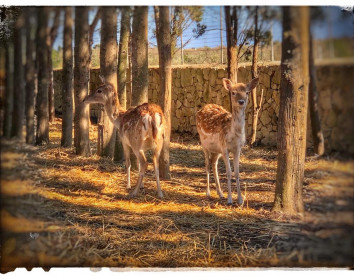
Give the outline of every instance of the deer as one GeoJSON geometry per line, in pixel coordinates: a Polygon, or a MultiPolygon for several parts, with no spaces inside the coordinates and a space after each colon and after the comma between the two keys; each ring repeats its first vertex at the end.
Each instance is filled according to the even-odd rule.
{"type": "Polygon", "coordinates": [[[87,96],[82,103],[87,104],[102,104],[109,119],[118,130],[118,134],[123,146],[125,160],[127,179],[127,189],[131,189],[131,167],[130,154],[132,150],[138,161],[139,176],[136,187],[129,196],[133,197],[137,195],[140,189],[144,188],[143,180],[147,167],[147,160],[145,156],[145,151],[149,150],[153,150],[153,162],[156,180],[158,197],[163,198],[159,177],[159,158],[163,145],[163,141],[165,133],[165,119],[161,107],[158,105],[150,103],[144,103],[126,110],[120,106],[118,95],[113,85],[100,76],[101,80],[103,84],[96,89],[95,92],[87,96]]]}
{"type": "Polygon", "coordinates": [[[218,173],[218,161],[221,155],[226,166],[228,197],[226,203],[232,205],[231,178],[231,171],[229,153],[232,152],[234,157],[233,161],[234,165],[234,172],[237,184],[238,204],[242,206],[243,200],[240,189],[239,168],[239,164],[241,149],[245,142],[245,111],[248,101],[249,94],[258,84],[259,78],[252,79],[248,84],[240,83],[234,83],[227,78],[223,78],[223,86],[229,92],[231,101],[231,113],[218,104],[207,104],[196,113],[196,121],[197,131],[200,137],[201,144],[205,157],[205,165],[207,180],[206,196],[210,198],[210,185],[209,181],[210,169],[211,165],[216,183],[216,188],[220,199],[224,198],[220,185],[218,173]]]}

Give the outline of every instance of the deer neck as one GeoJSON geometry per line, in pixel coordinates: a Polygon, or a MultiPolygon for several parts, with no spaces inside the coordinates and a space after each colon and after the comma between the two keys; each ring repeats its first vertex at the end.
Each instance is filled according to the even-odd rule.
{"type": "Polygon", "coordinates": [[[244,106],[243,108],[236,107],[236,109],[233,105],[232,110],[232,116],[231,129],[243,135],[244,135],[245,121],[245,110],[244,106]]]}
{"type": "Polygon", "coordinates": [[[125,109],[124,111],[119,105],[114,105],[112,100],[109,100],[104,106],[104,108],[109,119],[118,129],[121,117],[122,113],[124,113],[125,109]]]}

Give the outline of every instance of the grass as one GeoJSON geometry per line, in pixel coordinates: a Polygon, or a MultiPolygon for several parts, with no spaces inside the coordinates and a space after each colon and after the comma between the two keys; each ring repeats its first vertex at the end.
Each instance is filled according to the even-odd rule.
{"type": "MultiPolygon", "coordinates": [[[[144,181],[145,187],[137,197],[131,199],[125,187],[126,183],[125,169],[123,165],[95,155],[86,158],[76,156],[73,148],[65,149],[59,147],[61,122],[58,118],[50,127],[50,144],[42,147],[33,147],[15,140],[2,140],[1,167],[1,200],[2,254],[1,263],[2,271],[11,270],[16,267],[88,266],[133,267],[249,267],[294,266],[306,267],[319,266],[352,266],[353,246],[353,161],[335,159],[329,155],[320,159],[308,158],[305,165],[304,193],[305,213],[301,216],[289,216],[271,211],[275,185],[277,152],[273,149],[262,148],[244,149],[241,159],[241,184],[245,201],[244,206],[226,205],[226,200],[218,199],[212,177],[211,198],[205,196],[206,183],[203,154],[197,140],[191,137],[174,136],[171,145],[171,180],[161,182],[165,198],[161,200],[157,196],[155,180],[151,161],[144,181]]],[[[90,126],[91,151],[95,152],[97,132],[96,126],[90,126]]],[[[226,196],[226,177],[224,164],[220,162],[220,177],[223,190],[226,196]]],[[[138,176],[134,170],[132,176],[133,189],[138,176]]]]}

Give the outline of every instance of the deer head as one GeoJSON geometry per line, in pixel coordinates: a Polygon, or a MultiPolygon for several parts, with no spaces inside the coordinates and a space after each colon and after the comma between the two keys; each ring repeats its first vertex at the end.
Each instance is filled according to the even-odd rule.
{"type": "Polygon", "coordinates": [[[114,87],[111,83],[105,81],[104,77],[100,76],[99,76],[102,82],[102,85],[97,88],[94,93],[93,93],[89,95],[84,99],[83,103],[88,104],[93,104],[97,103],[99,104],[103,104],[107,113],[112,113],[112,116],[115,117],[118,115],[119,105],[118,96],[116,91],[114,87]]]}
{"type": "Polygon", "coordinates": [[[87,104],[92,104],[97,103],[105,105],[113,100],[115,96],[114,94],[116,93],[114,88],[112,84],[106,82],[104,78],[105,77],[99,76],[102,82],[102,85],[97,88],[94,93],[91,94],[87,96],[83,101],[87,104]]]}
{"type": "Polygon", "coordinates": [[[248,98],[249,93],[258,85],[259,79],[258,77],[253,79],[247,84],[239,83],[233,84],[231,80],[224,78],[223,79],[223,84],[225,89],[228,90],[231,95],[231,99],[232,107],[235,108],[244,108],[247,106],[248,98]]]}

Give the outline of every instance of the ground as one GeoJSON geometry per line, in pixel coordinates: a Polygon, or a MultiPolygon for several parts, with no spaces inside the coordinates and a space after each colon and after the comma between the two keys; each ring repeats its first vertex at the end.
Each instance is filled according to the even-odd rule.
{"type": "MultiPolygon", "coordinates": [[[[304,193],[305,213],[301,216],[289,216],[271,211],[274,196],[277,150],[262,148],[244,149],[241,158],[241,184],[245,202],[243,206],[237,205],[235,188],[233,194],[235,204],[228,206],[225,199],[218,199],[212,176],[211,198],[205,197],[206,183],[203,153],[197,140],[175,135],[171,144],[171,181],[162,181],[164,200],[157,197],[156,184],[151,161],[145,179],[145,188],[136,198],[130,198],[126,187],[124,165],[95,155],[86,158],[76,156],[73,148],[65,149],[59,147],[61,122],[58,118],[50,127],[50,145],[38,147],[30,146],[15,140],[1,140],[1,213],[2,241],[1,266],[3,271],[18,267],[86,266],[145,267],[248,267],[291,266],[310,267],[314,266],[349,267],[353,265],[353,172],[354,162],[339,155],[320,158],[307,158],[305,166],[304,193]]],[[[91,149],[95,152],[97,132],[96,126],[90,126],[91,149]]],[[[226,178],[224,165],[220,162],[220,175],[223,191],[226,196],[226,178]]],[[[135,170],[132,174],[133,189],[138,176],[135,170]]]]}

